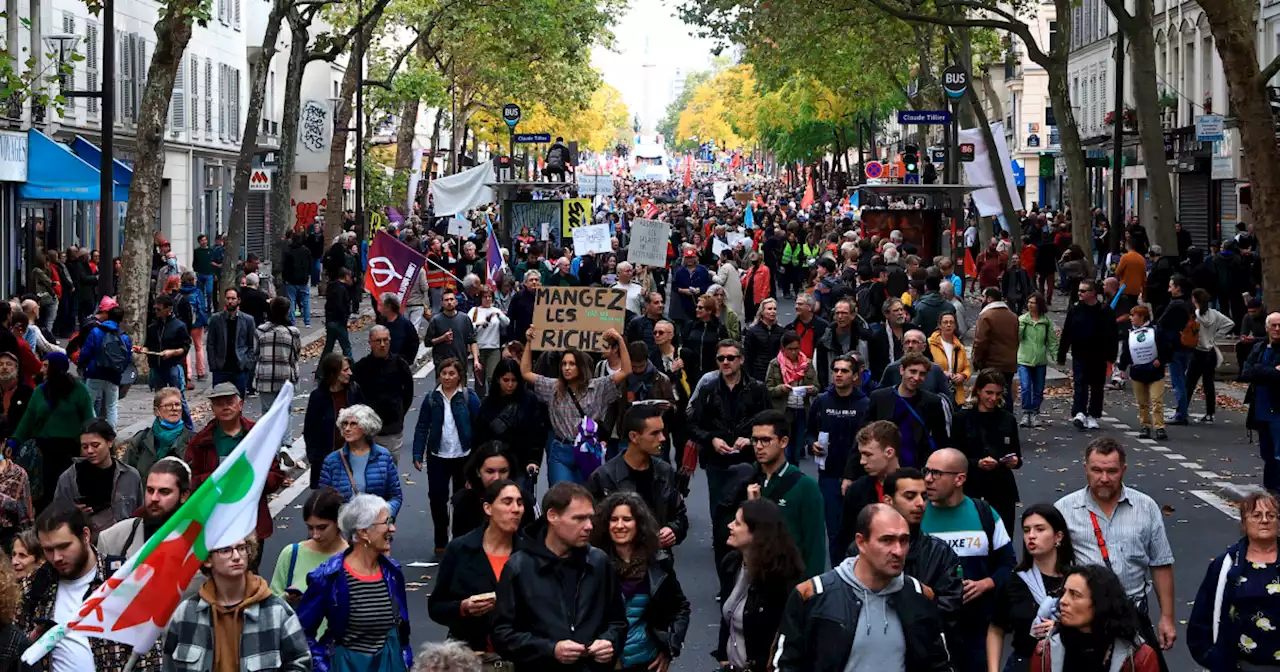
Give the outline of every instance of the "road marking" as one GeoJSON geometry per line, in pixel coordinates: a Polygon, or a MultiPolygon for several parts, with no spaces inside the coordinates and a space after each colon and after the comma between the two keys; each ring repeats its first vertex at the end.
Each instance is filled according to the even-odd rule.
{"type": "Polygon", "coordinates": [[[1183,460],[1187,460],[1186,456],[1176,453],[1169,453],[1163,456],[1169,459],[1178,461],[1183,460]]]}
{"type": "Polygon", "coordinates": [[[1152,445],[1148,447],[1154,451],[1163,453],[1167,453],[1170,449],[1166,447],[1156,445],[1152,445]]]}
{"type": "Polygon", "coordinates": [[[1129,425],[1124,423],[1116,422],[1112,422],[1112,428],[1120,430],[1129,430],[1129,425]]]}
{"type": "Polygon", "coordinates": [[[1230,505],[1228,501],[1214,493],[1202,490],[1194,490],[1190,493],[1204,501],[1226,515],[1236,520],[1240,519],[1239,509],[1230,505]]]}
{"type": "Polygon", "coordinates": [[[1124,433],[1128,436],[1135,438],[1139,437],[1141,433],[1137,431],[1127,431],[1124,433]]]}
{"type": "Polygon", "coordinates": [[[1215,480],[1221,477],[1217,473],[1210,471],[1204,470],[1194,472],[1197,476],[1209,480],[1215,480]]]}
{"type": "Polygon", "coordinates": [[[1195,462],[1182,462],[1181,466],[1194,471],[1203,469],[1199,463],[1195,462]]]}
{"type": "Polygon", "coordinates": [[[1141,443],[1148,445],[1154,445],[1159,442],[1155,439],[1143,438],[1136,439],[1141,443]]]}
{"type": "Polygon", "coordinates": [[[424,379],[433,373],[435,367],[433,359],[426,362],[418,371],[414,373],[414,377],[420,379],[424,379]]]}

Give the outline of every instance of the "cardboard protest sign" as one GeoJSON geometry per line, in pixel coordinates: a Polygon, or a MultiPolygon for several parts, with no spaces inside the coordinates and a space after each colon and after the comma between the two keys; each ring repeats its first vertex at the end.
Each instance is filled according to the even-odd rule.
{"type": "Polygon", "coordinates": [[[573,229],[591,224],[592,207],[590,198],[563,199],[562,239],[571,238],[573,229]]]}
{"type": "Polygon", "coordinates": [[[662,268],[666,266],[667,259],[666,255],[670,237],[670,223],[646,219],[636,219],[631,222],[631,237],[628,249],[627,259],[634,264],[640,264],[653,267],[662,268]]]}
{"type": "Polygon", "coordinates": [[[734,192],[733,197],[736,202],[740,204],[744,204],[752,200],[752,194],[749,192],[734,192]]]}
{"type": "Polygon", "coordinates": [[[536,340],[528,345],[537,350],[564,350],[570,348],[601,353],[604,349],[603,333],[611,328],[621,332],[624,326],[626,291],[618,289],[591,287],[543,287],[536,291],[533,325],[536,340]]]}
{"type": "Polygon", "coordinates": [[[609,228],[607,224],[580,226],[572,230],[573,242],[573,250],[575,254],[580,255],[598,254],[612,251],[609,228]]]}

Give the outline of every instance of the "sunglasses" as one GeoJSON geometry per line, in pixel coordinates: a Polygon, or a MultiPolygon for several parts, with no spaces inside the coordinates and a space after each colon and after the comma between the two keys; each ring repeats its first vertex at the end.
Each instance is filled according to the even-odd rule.
{"type": "Polygon", "coordinates": [[[731,362],[736,360],[740,358],[740,355],[716,355],[716,361],[721,363],[726,362],[731,362]]]}

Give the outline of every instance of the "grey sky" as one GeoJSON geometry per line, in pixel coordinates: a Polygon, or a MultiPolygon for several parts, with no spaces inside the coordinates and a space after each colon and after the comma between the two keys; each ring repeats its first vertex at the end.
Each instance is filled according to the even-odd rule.
{"type": "Polygon", "coordinates": [[[605,81],[619,90],[634,115],[638,114],[647,126],[656,125],[673,95],[673,81],[692,71],[710,69],[713,41],[693,38],[691,28],[681,21],[676,10],[676,0],[631,0],[629,10],[614,29],[616,40],[614,52],[597,47],[592,54],[592,63],[602,74],[605,81]],[[645,104],[646,72],[648,70],[648,105],[645,104]],[[652,68],[644,68],[644,64],[652,64],[652,68]],[[648,54],[646,58],[646,41],[648,45],[648,54]]]}

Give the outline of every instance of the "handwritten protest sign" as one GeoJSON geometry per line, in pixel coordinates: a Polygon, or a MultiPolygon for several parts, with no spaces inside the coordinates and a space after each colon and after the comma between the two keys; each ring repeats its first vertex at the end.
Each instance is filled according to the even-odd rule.
{"type": "Polygon", "coordinates": [[[573,229],[591,224],[591,199],[587,198],[563,199],[562,238],[571,238],[573,229]]]}
{"type": "Polygon", "coordinates": [[[573,252],[578,255],[584,255],[605,253],[612,251],[609,228],[607,224],[580,226],[572,230],[573,244],[573,252]]]}
{"type": "Polygon", "coordinates": [[[646,219],[636,219],[631,222],[631,236],[627,259],[633,263],[660,268],[666,267],[666,256],[670,235],[670,223],[646,219]]]}
{"type": "Polygon", "coordinates": [[[469,236],[471,232],[471,222],[459,214],[448,221],[448,234],[452,236],[463,237],[469,236]]]}
{"type": "Polygon", "coordinates": [[[621,332],[624,324],[626,291],[620,289],[569,287],[544,287],[537,290],[533,323],[535,342],[529,344],[537,350],[562,350],[573,348],[585,351],[602,352],[605,344],[603,333],[611,328],[621,332]]]}
{"type": "Polygon", "coordinates": [[[583,174],[578,176],[578,193],[585,196],[594,195],[599,195],[608,196],[614,193],[613,177],[610,175],[593,175],[583,174]]]}

